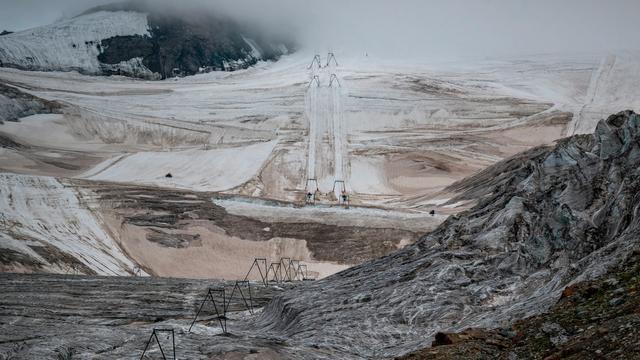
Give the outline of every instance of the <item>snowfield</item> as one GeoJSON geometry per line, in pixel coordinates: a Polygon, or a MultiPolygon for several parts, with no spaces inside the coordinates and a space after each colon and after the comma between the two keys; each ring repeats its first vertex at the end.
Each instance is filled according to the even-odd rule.
{"type": "Polygon", "coordinates": [[[640,63],[636,54],[630,53],[620,53],[603,58],[597,70],[593,72],[587,93],[582,105],[575,113],[568,135],[592,133],[600,119],[626,109],[638,111],[640,107],[640,88],[633,82],[637,81],[636,75],[640,73],[640,63]]]}
{"type": "MultiPolygon", "coordinates": [[[[252,68],[230,73],[217,72],[163,81],[143,81],[117,77],[93,77],[70,73],[42,73],[0,69],[0,80],[17,85],[35,95],[69,104],[64,121],[67,131],[84,144],[93,143],[96,149],[108,149],[109,154],[99,154],[106,161],[96,169],[84,168],[82,173],[96,175],[95,179],[118,181],[130,176],[137,183],[224,190],[240,185],[239,181],[202,180],[222,176],[219,170],[202,171],[206,176],[196,174],[183,164],[173,184],[161,178],[191,155],[199,166],[215,167],[214,155],[197,151],[204,149],[239,151],[247,144],[262,142],[276,144],[266,159],[260,156],[262,167],[251,161],[238,176],[239,180],[255,179],[239,190],[239,194],[301,202],[308,179],[318,178],[323,195],[332,191],[334,180],[344,180],[352,203],[429,210],[429,199],[449,196],[439,193],[447,186],[504,158],[537,145],[550,143],[571,133],[591,131],[598,116],[628,107],[639,109],[636,70],[640,62],[631,54],[619,54],[612,58],[594,55],[574,56],[539,56],[525,61],[510,59],[498,61],[427,63],[390,61],[368,57],[338,57],[340,66],[308,70],[312,54],[301,52],[283,58],[276,63],[260,63],[252,68]],[[134,174],[148,156],[158,163],[134,174]],[[96,171],[120,155],[120,161],[102,174],[96,171]],[[320,76],[321,87],[307,87],[314,75],[320,76]],[[336,74],[341,86],[328,87],[331,74],[336,74]]],[[[66,140],[59,147],[79,149],[66,140]]]]}
{"type": "Polygon", "coordinates": [[[198,191],[218,191],[229,190],[250,180],[255,176],[268,158],[276,145],[275,141],[241,147],[209,150],[198,150],[194,149],[174,152],[143,152],[130,155],[123,155],[107,160],[80,177],[93,180],[130,183],[190,189],[198,191]]]}
{"type": "MultiPolygon", "coordinates": [[[[281,240],[244,238],[239,242],[222,218],[211,224],[180,217],[172,231],[148,225],[147,220],[124,226],[132,211],[142,218],[156,214],[143,208],[123,209],[115,204],[91,203],[111,190],[126,203],[138,204],[141,198],[126,198],[127,194],[140,192],[160,199],[187,191],[221,192],[236,199],[258,200],[217,202],[230,216],[247,217],[250,221],[284,224],[292,229],[298,226],[363,226],[372,229],[426,232],[451,215],[468,208],[474,203],[457,201],[448,186],[501,160],[538,145],[551,144],[571,133],[589,132],[597,116],[630,107],[640,111],[639,62],[632,54],[609,56],[546,56],[496,61],[432,63],[404,62],[336,54],[340,65],[321,69],[307,69],[313,54],[299,52],[275,62],[262,62],[251,68],[230,73],[218,72],[161,81],[143,81],[116,76],[108,77],[88,76],[73,72],[32,72],[0,67],[0,81],[36,96],[64,104],[62,114],[30,116],[17,123],[0,125],[0,141],[5,138],[20,145],[0,150],[0,169],[5,172],[35,175],[62,186],[54,177],[84,184],[99,182],[100,191],[86,197],[91,210],[65,216],[79,218],[99,214],[110,224],[105,227],[95,218],[77,229],[51,235],[52,242],[62,238],[91,239],[91,247],[76,254],[100,254],[113,236],[137,262],[164,276],[237,276],[253,256],[260,257],[272,245],[280,251],[281,240]],[[307,179],[319,178],[318,206],[305,208],[260,203],[264,198],[303,205],[307,179]],[[346,210],[336,204],[342,186],[333,187],[335,180],[344,180],[351,208],[346,210]],[[187,253],[194,267],[176,272],[175,268],[187,253]],[[184,238],[188,248],[171,248],[160,243],[184,238]],[[307,86],[314,75],[320,76],[320,87],[307,86]],[[334,73],[342,86],[327,87],[334,73]],[[222,259],[216,266],[209,264],[211,258],[222,259]]],[[[316,261],[323,241],[295,233],[294,239],[283,240],[310,262],[316,261]]],[[[36,258],[13,231],[9,222],[1,226],[5,243],[36,258]]],[[[37,216],[13,209],[7,202],[0,205],[3,215],[19,224],[37,216]]],[[[116,265],[122,255],[116,247],[110,264],[93,269],[98,273],[123,272],[131,267],[116,265]]],[[[24,196],[46,197],[37,185],[23,185],[24,196]]],[[[370,244],[355,241],[347,245],[381,255],[370,244]]],[[[323,276],[342,268],[332,265],[337,259],[325,259],[323,276]]],[[[30,201],[33,211],[51,212],[50,204],[30,201]]],[[[392,244],[375,243],[387,250],[408,244],[404,241],[392,244]]],[[[187,196],[182,206],[194,206],[187,196]]],[[[38,239],[44,241],[47,230],[43,230],[38,239]]],[[[63,271],[51,264],[45,268],[63,271]]],[[[162,217],[166,209],[156,211],[162,217]]]]}

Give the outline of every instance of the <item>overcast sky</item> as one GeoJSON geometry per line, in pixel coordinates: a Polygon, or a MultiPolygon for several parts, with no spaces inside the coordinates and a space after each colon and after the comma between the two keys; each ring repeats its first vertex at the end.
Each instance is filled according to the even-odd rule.
{"type": "MultiPolygon", "coordinates": [[[[275,28],[294,29],[303,45],[323,51],[328,47],[341,50],[403,56],[493,56],[536,53],[606,52],[622,49],[640,49],[640,0],[312,0],[191,0],[249,21],[263,23],[275,28]]],[[[90,0],[0,0],[0,29],[19,30],[50,23],[95,5],[112,1],[90,0]]]]}

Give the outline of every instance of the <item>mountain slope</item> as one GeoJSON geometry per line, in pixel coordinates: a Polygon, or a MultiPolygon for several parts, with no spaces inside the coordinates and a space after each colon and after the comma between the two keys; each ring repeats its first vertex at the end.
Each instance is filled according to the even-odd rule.
{"type": "Polygon", "coordinates": [[[274,60],[292,49],[291,42],[280,41],[264,36],[257,30],[240,25],[227,18],[213,14],[206,10],[198,13],[168,12],[151,2],[133,1],[95,8],[71,19],[25,31],[6,35],[0,38],[0,66],[42,71],[74,71],[94,75],[109,75],[114,74],[151,79],[165,78],[180,75],[191,75],[202,71],[221,70],[234,70],[250,66],[261,60],[274,60]]]}
{"type": "MultiPolygon", "coordinates": [[[[146,14],[134,12],[114,12],[100,11],[60,22],[50,25],[6,35],[0,38],[0,65],[28,70],[47,71],[53,70],[62,71],[78,71],[83,73],[96,75],[103,73],[103,66],[97,57],[101,52],[101,41],[112,37],[128,35],[149,35],[146,14]]],[[[106,67],[115,71],[120,70],[134,76],[152,76],[150,72],[142,67],[138,59],[134,58],[125,62],[106,67]]]]}
{"type": "Polygon", "coordinates": [[[480,359],[572,359],[576,360],[594,358],[611,359],[638,359],[640,355],[640,334],[637,330],[640,323],[640,296],[637,291],[640,286],[640,279],[637,275],[640,271],[640,250],[635,250],[629,259],[594,281],[580,282],[567,287],[556,304],[546,313],[518,321],[510,328],[490,330],[484,329],[468,329],[460,333],[438,333],[432,348],[427,348],[397,360],[480,359]]]}
{"type": "Polygon", "coordinates": [[[109,233],[104,230],[101,222],[92,212],[85,208],[74,191],[55,178],[16,175],[1,173],[0,178],[0,208],[5,210],[0,215],[0,270],[14,272],[32,272],[37,270],[47,272],[91,274],[117,276],[133,274],[135,264],[125,255],[109,233]]]}
{"type": "Polygon", "coordinates": [[[568,284],[592,278],[621,262],[638,245],[640,189],[640,116],[632,112],[622,112],[598,123],[595,134],[576,136],[560,141],[555,147],[539,148],[521,156],[519,161],[508,166],[501,162],[470,180],[469,184],[483,184],[485,195],[472,210],[452,216],[437,229],[413,245],[395,254],[369,262],[303,288],[293,290],[275,299],[256,322],[263,330],[280,334],[303,352],[315,353],[313,357],[370,358],[399,355],[430,345],[436,331],[458,331],[471,327],[493,327],[542,312],[549,308],[568,284]]]}

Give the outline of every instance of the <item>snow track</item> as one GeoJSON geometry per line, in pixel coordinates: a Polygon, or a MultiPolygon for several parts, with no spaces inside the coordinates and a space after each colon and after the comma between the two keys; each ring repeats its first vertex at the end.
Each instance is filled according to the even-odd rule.
{"type": "Polygon", "coordinates": [[[119,155],[113,159],[108,159],[80,177],[94,180],[122,182],[192,189],[198,191],[218,191],[229,190],[250,180],[257,175],[262,166],[269,157],[276,145],[277,141],[271,141],[238,148],[228,148],[208,150],[191,150],[168,152],[142,152],[123,157],[119,155]],[[170,173],[172,177],[165,177],[170,173]]]}
{"type": "Polygon", "coordinates": [[[567,136],[575,135],[577,133],[592,132],[591,126],[583,123],[589,121],[585,118],[587,117],[588,108],[593,105],[600,90],[608,80],[612,72],[616,62],[616,56],[610,55],[603,59],[598,69],[594,71],[592,75],[584,104],[574,116],[567,130],[567,136]]]}
{"type": "Polygon", "coordinates": [[[315,170],[316,166],[316,139],[318,131],[317,126],[317,118],[316,120],[317,113],[316,108],[317,106],[318,88],[312,84],[305,95],[305,116],[307,120],[309,129],[308,140],[307,172],[307,179],[316,179],[316,174],[315,170]]]}
{"type": "Polygon", "coordinates": [[[601,62],[598,68],[592,74],[586,96],[581,102],[574,113],[574,117],[565,135],[584,134],[593,132],[599,120],[619,111],[628,110],[640,111],[640,89],[637,85],[640,80],[640,61],[638,61],[638,54],[630,52],[622,52],[605,57],[601,62]]]}
{"type": "Polygon", "coordinates": [[[329,86],[331,77],[335,71],[335,67],[326,67],[321,69],[313,69],[312,76],[318,76],[320,80],[320,87],[312,80],[305,96],[305,116],[308,122],[309,129],[307,173],[307,179],[317,179],[320,191],[326,193],[335,190],[336,199],[340,196],[343,187],[335,181],[343,181],[347,184],[346,174],[348,174],[347,167],[347,129],[344,123],[343,104],[344,90],[336,80],[329,86]]]}

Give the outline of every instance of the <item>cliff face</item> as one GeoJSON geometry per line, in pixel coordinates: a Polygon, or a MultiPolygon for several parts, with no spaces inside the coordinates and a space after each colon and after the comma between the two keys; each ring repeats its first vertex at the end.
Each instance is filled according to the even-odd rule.
{"type": "Polygon", "coordinates": [[[256,325],[292,339],[296,346],[345,358],[396,356],[430,345],[437,331],[460,331],[469,327],[494,327],[546,311],[554,303],[567,285],[599,276],[620,263],[638,246],[640,194],[640,116],[632,112],[622,112],[600,122],[594,134],[577,136],[560,141],[555,147],[538,148],[496,165],[454,187],[464,196],[480,198],[477,206],[448,220],[417,243],[395,254],[366,263],[277,298],[266,309],[256,325]]]}
{"type": "Polygon", "coordinates": [[[172,12],[155,7],[153,2],[134,1],[94,8],[77,17],[50,25],[3,36],[0,40],[0,66],[43,71],[74,71],[94,75],[110,75],[114,74],[151,79],[167,78],[217,70],[235,70],[248,67],[262,60],[276,60],[293,49],[292,41],[263,35],[258,29],[241,25],[230,19],[204,10],[200,12],[172,12]]]}

